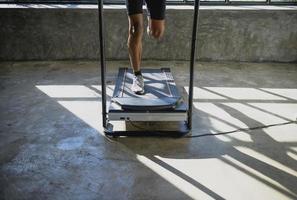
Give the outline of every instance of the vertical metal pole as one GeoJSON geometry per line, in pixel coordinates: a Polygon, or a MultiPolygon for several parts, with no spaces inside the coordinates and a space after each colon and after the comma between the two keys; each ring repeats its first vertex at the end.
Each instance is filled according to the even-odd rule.
{"type": "Polygon", "coordinates": [[[103,30],[104,25],[103,20],[103,0],[98,0],[98,13],[99,21],[99,37],[100,55],[101,74],[101,75],[102,101],[102,119],[103,127],[106,128],[107,128],[107,119],[106,114],[107,116],[106,105],[106,80],[105,76],[106,74],[105,55],[104,33],[104,28],[103,30]]]}
{"type": "Polygon", "coordinates": [[[194,7],[193,25],[192,34],[191,50],[190,67],[190,74],[189,91],[188,106],[189,104],[188,117],[188,127],[191,131],[192,127],[192,116],[193,102],[193,98],[194,74],[194,69],[196,54],[196,39],[197,35],[198,23],[200,0],[195,0],[194,7]]]}

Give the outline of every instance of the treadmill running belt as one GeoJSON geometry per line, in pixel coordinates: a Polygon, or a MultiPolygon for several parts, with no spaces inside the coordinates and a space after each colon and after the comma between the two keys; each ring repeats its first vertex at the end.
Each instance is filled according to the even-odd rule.
{"type": "Polygon", "coordinates": [[[155,110],[170,109],[174,109],[181,100],[181,96],[178,91],[175,83],[169,68],[155,69],[142,69],[142,74],[144,79],[145,87],[145,95],[138,95],[132,92],[130,88],[133,82],[133,74],[131,69],[124,68],[120,68],[113,96],[112,101],[120,105],[123,110],[155,110]]]}

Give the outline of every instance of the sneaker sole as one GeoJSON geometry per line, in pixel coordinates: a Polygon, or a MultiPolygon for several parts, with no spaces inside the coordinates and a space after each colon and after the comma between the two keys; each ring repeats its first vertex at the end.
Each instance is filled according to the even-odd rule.
{"type": "Polygon", "coordinates": [[[143,90],[141,91],[134,92],[135,94],[140,95],[144,95],[145,93],[145,91],[143,90]]]}

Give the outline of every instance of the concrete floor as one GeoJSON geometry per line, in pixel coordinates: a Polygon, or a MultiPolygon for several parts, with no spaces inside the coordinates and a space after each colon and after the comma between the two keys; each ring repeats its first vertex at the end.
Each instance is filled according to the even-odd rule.
{"type": "MultiPolygon", "coordinates": [[[[0,199],[84,199],[228,199],[297,199],[297,126],[295,122],[297,115],[297,64],[209,63],[201,63],[196,67],[194,105],[192,138],[156,138],[123,137],[115,139],[106,138],[102,132],[99,78],[99,71],[97,62],[4,62],[0,63],[0,175],[0,199]],[[241,131],[219,136],[193,137],[201,134],[231,131],[243,128],[262,127],[260,126],[275,125],[265,128],[241,131]]],[[[143,66],[171,66],[179,86],[187,86],[187,65],[183,62],[152,62],[145,62],[143,66]]],[[[108,82],[113,83],[117,67],[128,66],[126,62],[108,62],[108,82]]],[[[108,88],[109,95],[113,92],[108,88]]]]}

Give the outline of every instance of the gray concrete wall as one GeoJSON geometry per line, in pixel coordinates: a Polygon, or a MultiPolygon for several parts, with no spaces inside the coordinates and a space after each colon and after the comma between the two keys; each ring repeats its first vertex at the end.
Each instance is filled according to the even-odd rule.
{"type": "MultiPolygon", "coordinates": [[[[200,60],[215,61],[265,61],[288,62],[297,62],[297,10],[271,10],[255,9],[231,10],[202,9],[200,17],[198,56],[200,60]]],[[[29,8],[23,9],[15,8],[5,9],[1,8],[0,13],[0,60],[54,60],[77,59],[98,59],[98,40],[97,9],[60,9],[37,9],[29,8]]],[[[144,41],[144,59],[174,60],[181,60],[188,59],[190,54],[190,43],[192,10],[186,9],[168,9],[167,15],[166,32],[164,39],[158,42],[152,40],[145,36],[144,41]]],[[[125,9],[107,9],[105,13],[107,58],[112,59],[127,59],[126,41],[128,24],[125,9]]]]}

